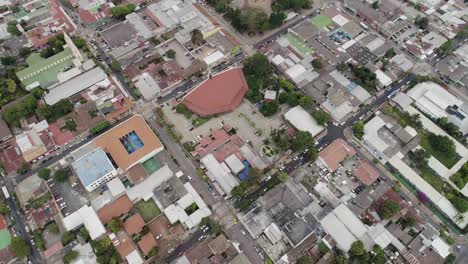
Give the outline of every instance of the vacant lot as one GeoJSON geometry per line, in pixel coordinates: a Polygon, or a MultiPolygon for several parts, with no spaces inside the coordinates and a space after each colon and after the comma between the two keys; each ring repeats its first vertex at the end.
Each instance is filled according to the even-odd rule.
{"type": "Polygon", "coordinates": [[[148,222],[158,216],[161,212],[160,210],[152,199],[151,199],[147,201],[141,201],[136,204],[136,206],[138,210],[145,222],[148,222]]]}

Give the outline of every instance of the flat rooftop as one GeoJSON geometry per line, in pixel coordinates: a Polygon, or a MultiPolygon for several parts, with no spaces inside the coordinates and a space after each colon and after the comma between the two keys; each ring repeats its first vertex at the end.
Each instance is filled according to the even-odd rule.
{"type": "Polygon", "coordinates": [[[109,154],[110,154],[116,165],[124,171],[141,161],[150,157],[163,149],[163,145],[146,122],[143,117],[139,115],[135,115],[101,135],[94,140],[95,144],[109,154]]]}
{"type": "Polygon", "coordinates": [[[98,148],[87,154],[87,155],[72,163],[72,166],[77,175],[80,179],[84,186],[88,186],[102,177],[115,170],[111,162],[102,148],[98,148]]]}

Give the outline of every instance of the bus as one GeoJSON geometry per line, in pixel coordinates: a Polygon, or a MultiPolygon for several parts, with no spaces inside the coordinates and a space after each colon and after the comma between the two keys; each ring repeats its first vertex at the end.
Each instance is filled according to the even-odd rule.
{"type": "Polygon", "coordinates": [[[5,185],[4,187],[3,185],[2,190],[5,197],[5,199],[11,198],[10,197],[9,192],[8,191],[5,185]]]}

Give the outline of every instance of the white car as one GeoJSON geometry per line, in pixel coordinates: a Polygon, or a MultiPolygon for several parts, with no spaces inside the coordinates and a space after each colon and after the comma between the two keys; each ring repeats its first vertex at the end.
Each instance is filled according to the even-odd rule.
{"type": "Polygon", "coordinates": [[[241,228],[241,232],[245,237],[246,233],[243,229],[242,230],[241,228]]]}

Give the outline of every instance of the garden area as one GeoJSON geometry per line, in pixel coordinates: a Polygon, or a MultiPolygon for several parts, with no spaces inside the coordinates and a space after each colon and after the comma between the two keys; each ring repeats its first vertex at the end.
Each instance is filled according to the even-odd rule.
{"type": "Polygon", "coordinates": [[[152,199],[147,200],[149,201],[144,201],[142,200],[135,204],[135,205],[145,222],[146,223],[153,219],[161,214],[160,210],[152,199]]]}
{"type": "Polygon", "coordinates": [[[457,190],[447,183],[428,166],[427,159],[431,156],[423,149],[419,149],[409,153],[408,157],[412,167],[416,169],[418,174],[428,183],[436,190],[447,198],[459,212],[464,213],[468,210],[468,200],[460,194],[457,190]]]}
{"type": "Polygon", "coordinates": [[[290,82],[283,78],[277,78],[273,76],[273,69],[267,57],[258,53],[248,58],[244,66],[243,71],[249,87],[246,97],[251,103],[256,104],[261,103],[259,109],[262,114],[267,117],[275,114],[281,109],[280,104],[287,104],[291,107],[299,105],[306,106],[312,104],[313,102],[311,98],[296,90],[295,86],[290,82]],[[274,100],[262,103],[264,90],[273,90],[277,92],[281,92],[277,100],[274,100]]]}
{"type": "Polygon", "coordinates": [[[231,7],[231,0],[209,0],[207,3],[215,9],[218,13],[223,14],[224,19],[230,22],[233,27],[240,32],[243,33],[253,34],[265,32],[278,27],[282,25],[287,17],[286,13],[290,10],[298,12],[303,9],[309,9],[312,5],[312,1],[306,0],[279,0],[264,3],[267,4],[271,3],[270,7],[264,7],[260,8],[257,1],[254,5],[259,7],[237,8],[231,7]],[[272,11],[270,15],[267,15],[267,13],[271,7],[272,11]]]}
{"type": "Polygon", "coordinates": [[[270,158],[274,157],[276,154],[276,153],[272,147],[268,145],[263,145],[261,149],[261,153],[267,157],[270,158]]]}

